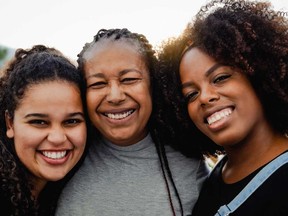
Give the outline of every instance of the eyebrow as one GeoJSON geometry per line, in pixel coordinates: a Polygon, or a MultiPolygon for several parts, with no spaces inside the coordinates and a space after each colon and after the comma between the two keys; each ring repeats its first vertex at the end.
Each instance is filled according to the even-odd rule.
{"type": "Polygon", "coordinates": [[[221,65],[223,64],[217,63],[215,64],[209,69],[205,72],[205,76],[207,77],[216,70],[220,67],[224,65],[221,65]]]}
{"type": "Polygon", "coordinates": [[[74,112],[76,113],[72,113],[68,115],[68,117],[72,117],[80,115],[81,116],[84,118],[85,118],[84,114],[81,112],[74,112]]]}
{"type": "Polygon", "coordinates": [[[132,72],[136,72],[142,75],[144,73],[142,71],[135,69],[126,69],[119,72],[120,77],[121,76],[127,73],[132,72]]]}
{"type": "Polygon", "coordinates": [[[35,113],[32,113],[25,115],[24,118],[35,117],[37,117],[44,118],[49,116],[46,114],[35,113]]]}
{"type": "MultiPolygon", "coordinates": [[[[46,114],[36,113],[31,113],[26,115],[25,114],[24,118],[36,117],[41,118],[47,118],[50,116],[46,114]]],[[[72,113],[68,114],[67,118],[68,117],[72,117],[80,115],[81,116],[84,118],[84,114],[81,112],[74,112],[76,113],[72,113]]]]}
{"type": "MultiPolygon", "coordinates": [[[[216,70],[220,67],[224,65],[221,65],[223,64],[217,63],[215,64],[205,72],[205,76],[207,77],[216,70]]],[[[182,88],[183,89],[188,87],[192,85],[192,84],[191,82],[188,82],[181,84],[182,88]]]]}
{"type": "Polygon", "coordinates": [[[104,78],[104,75],[101,73],[94,73],[94,74],[87,76],[86,79],[88,79],[94,77],[104,78]]]}
{"type": "MultiPolygon", "coordinates": [[[[127,73],[132,72],[136,72],[142,75],[144,73],[141,71],[136,69],[132,69],[133,68],[129,69],[125,69],[119,72],[118,74],[121,76],[125,75],[127,73]]],[[[96,77],[103,78],[105,77],[104,74],[99,72],[100,73],[95,73],[91,75],[87,76],[86,80],[87,79],[88,79],[92,77],[96,77]]]]}

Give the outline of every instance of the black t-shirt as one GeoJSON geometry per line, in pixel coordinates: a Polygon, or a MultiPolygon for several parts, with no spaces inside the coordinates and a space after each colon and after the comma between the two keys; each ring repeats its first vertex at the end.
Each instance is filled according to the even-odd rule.
{"type": "MultiPolygon", "coordinates": [[[[235,212],[234,212],[229,215],[231,216],[288,216],[288,164],[285,164],[272,174],[235,212]]],[[[221,161],[204,184],[197,202],[193,210],[192,216],[214,216],[222,205],[227,204],[234,199],[234,198],[252,179],[261,169],[261,167],[240,181],[232,184],[225,184],[222,179],[221,171],[225,163],[225,159],[221,161]]]]}

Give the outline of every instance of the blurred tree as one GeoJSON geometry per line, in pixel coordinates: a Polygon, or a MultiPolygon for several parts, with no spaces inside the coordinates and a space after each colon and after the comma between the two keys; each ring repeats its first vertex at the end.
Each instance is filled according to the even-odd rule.
{"type": "Polygon", "coordinates": [[[5,58],[7,54],[8,52],[9,51],[5,48],[1,48],[0,46],[0,60],[6,59],[5,58]]]}

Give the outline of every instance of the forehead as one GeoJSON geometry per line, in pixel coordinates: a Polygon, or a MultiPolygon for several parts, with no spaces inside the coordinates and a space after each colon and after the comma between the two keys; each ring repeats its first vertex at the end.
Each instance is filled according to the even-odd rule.
{"type": "Polygon", "coordinates": [[[216,61],[211,57],[207,54],[198,48],[193,48],[189,50],[183,55],[183,57],[180,63],[180,74],[181,78],[186,75],[193,73],[194,74],[196,73],[205,74],[209,71],[213,69],[212,68],[215,64],[218,65],[216,61]],[[187,74],[188,70],[190,73],[187,74]]]}
{"type": "Polygon", "coordinates": [[[45,81],[38,83],[31,84],[27,87],[23,96],[20,100],[18,104],[18,107],[24,104],[29,103],[37,104],[45,102],[52,101],[62,101],[66,103],[68,97],[70,101],[72,97],[73,98],[77,99],[81,97],[80,94],[80,90],[78,86],[74,83],[62,80],[54,80],[52,81],[45,81]]]}
{"type": "Polygon", "coordinates": [[[124,70],[137,70],[142,72],[148,75],[149,71],[146,64],[145,59],[140,53],[138,45],[128,42],[125,40],[121,40],[113,41],[104,39],[106,40],[98,42],[88,49],[84,56],[85,60],[83,65],[86,77],[92,75],[96,73],[118,73],[124,70]]]}
{"type": "Polygon", "coordinates": [[[214,64],[215,64],[216,61],[210,56],[204,52],[200,49],[196,47],[189,49],[183,56],[180,63],[182,65],[193,65],[194,69],[196,67],[209,67],[209,65],[214,64]]]}
{"type": "Polygon", "coordinates": [[[55,79],[57,80],[45,80],[40,82],[34,83],[29,84],[26,88],[23,95],[22,100],[26,98],[31,96],[31,95],[39,97],[42,95],[42,97],[46,97],[48,95],[53,95],[53,93],[51,92],[57,93],[55,92],[64,90],[62,91],[70,90],[72,89],[74,93],[80,94],[80,90],[79,86],[75,83],[70,81],[59,79],[55,79]]]}
{"type": "Polygon", "coordinates": [[[114,50],[119,52],[123,50],[134,53],[140,55],[141,55],[140,49],[140,43],[135,40],[127,38],[123,38],[116,40],[108,38],[109,39],[104,38],[94,43],[88,48],[86,52],[84,52],[83,57],[86,61],[92,58],[98,53],[108,52],[106,51],[109,50],[114,50]]]}

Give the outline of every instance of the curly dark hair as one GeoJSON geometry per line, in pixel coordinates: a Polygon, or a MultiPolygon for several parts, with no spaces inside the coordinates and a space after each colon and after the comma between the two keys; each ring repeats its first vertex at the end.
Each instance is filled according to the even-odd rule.
{"type": "Polygon", "coordinates": [[[288,26],[287,19],[281,15],[281,13],[274,10],[269,2],[262,2],[239,0],[213,0],[201,8],[193,20],[189,23],[184,31],[179,37],[164,41],[159,52],[160,66],[159,78],[159,83],[163,88],[163,93],[167,99],[166,102],[176,114],[178,123],[185,122],[186,128],[192,128],[195,142],[201,140],[202,151],[213,153],[217,150],[222,150],[221,148],[213,145],[211,140],[204,138],[202,133],[194,127],[188,116],[187,110],[187,106],[184,101],[181,91],[179,72],[179,64],[184,53],[192,47],[197,47],[212,57],[219,63],[240,69],[249,79],[263,106],[266,117],[273,128],[280,133],[284,134],[288,132],[288,34],[288,26]],[[171,86],[177,86],[172,89],[171,86]]]}
{"type": "MultiPolygon", "coordinates": [[[[31,182],[31,174],[20,161],[15,151],[13,139],[9,139],[6,135],[7,128],[5,122],[5,115],[9,115],[12,119],[15,111],[21,101],[25,96],[25,92],[27,88],[32,85],[48,81],[61,80],[74,84],[78,87],[84,99],[84,92],[85,86],[83,76],[71,62],[61,54],[58,50],[41,45],[36,45],[29,49],[17,49],[14,57],[4,70],[0,80],[0,123],[1,127],[0,132],[0,185],[1,197],[5,195],[5,200],[7,200],[7,204],[12,211],[8,215],[25,215],[29,216],[36,215],[40,215],[40,208],[43,210],[43,214],[48,215],[54,211],[52,206],[55,205],[54,196],[48,195],[46,197],[41,193],[38,201],[33,197],[31,193],[33,186],[31,182]],[[47,203],[48,197],[50,198],[51,203],[47,203]],[[41,200],[45,200],[42,208],[42,204],[41,200]]],[[[49,191],[52,193],[57,194],[57,191],[49,191]]],[[[2,210],[6,208],[2,205],[2,210]]],[[[55,185],[54,188],[59,187],[55,185]]]]}
{"type": "MultiPolygon", "coordinates": [[[[123,41],[130,44],[136,48],[142,58],[145,65],[149,73],[152,90],[152,98],[153,104],[152,113],[149,120],[148,125],[149,131],[155,144],[159,158],[163,174],[166,184],[169,195],[170,191],[167,177],[166,176],[168,173],[168,177],[173,186],[175,192],[178,199],[181,210],[183,216],[183,209],[182,205],[181,200],[176,187],[173,180],[172,173],[171,173],[165,151],[165,145],[177,146],[173,142],[178,142],[180,141],[175,139],[172,141],[171,137],[173,137],[172,134],[167,134],[165,130],[162,130],[163,115],[161,113],[159,105],[164,99],[157,85],[156,78],[156,74],[158,70],[158,62],[155,51],[152,46],[144,35],[132,32],[125,28],[121,29],[103,29],[99,30],[95,36],[93,41],[85,44],[82,51],[78,55],[78,59],[79,69],[84,73],[85,73],[83,68],[85,63],[85,53],[91,49],[95,44],[100,43],[104,40],[119,41],[123,41]]],[[[171,208],[174,213],[175,214],[172,200],[170,194],[169,196],[171,208]]]]}

